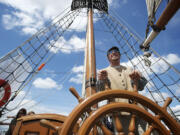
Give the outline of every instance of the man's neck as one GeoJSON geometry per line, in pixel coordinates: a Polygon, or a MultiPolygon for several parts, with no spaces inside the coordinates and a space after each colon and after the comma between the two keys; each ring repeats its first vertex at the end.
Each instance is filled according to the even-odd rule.
{"type": "Polygon", "coordinates": [[[111,66],[113,67],[121,65],[120,64],[120,62],[111,62],[110,65],[111,66]]]}

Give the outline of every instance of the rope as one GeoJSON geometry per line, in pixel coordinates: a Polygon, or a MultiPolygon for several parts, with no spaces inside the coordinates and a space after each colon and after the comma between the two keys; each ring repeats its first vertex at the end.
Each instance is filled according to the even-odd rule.
{"type": "MultiPolygon", "coordinates": [[[[19,106],[23,100],[19,102],[19,104],[13,108],[7,108],[7,106],[10,102],[14,100],[15,98],[19,93],[31,80],[37,73],[37,71],[36,73],[38,67],[42,62],[42,61],[46,59],[46,63],[50,59],[52,54],[53,55],[50,51],[58,40],[70,26],[79,13],[81,11],[78,10],[74,11],[68,11],[62,18],[54,22],[54,21],[55,20],[51,21],[55,23],[51,24],[47,24],[50,25],[46,28],[41,29],[40,32],[37,33],[14,50],[7,54],[7,55],[0,59],[0,76],[2,76],[4,80],[9,80],[11,87],[17,84],[20,86],[13,88],[13,90],[12,94],[13,94],[10,99],[3,108],[1,108],[0,112],[2,112],[6,109],[7,111],[11,111],[15,109],[19,106]],[[47,49],[47,44],[49,44],[48,48],[47,49]]],[[[58,16],[54,18],[57,19],[58,16]]]]}
{"type": "MultiPolygon", "coordinates": [[[[158,60],[152,63],[150,67],[146,67],[143,63],[142,51],[140,50],[139,45],[143,41],[131,31],[123,24],[115,19],[115,18],[108,14],[102,14],[100,13],[101,18],[105,21],[104,22],[111,32],[114,37],[118,43],[121,51],[122,51],[122,55],[125,55],[130,62],[132,66],[133,66],[135,70],[136,68],[140,71],[144,71],[143,72],[147,77],[149,82],[147,86],[146,85],[146,89],[152,97],[153,100],[158,104],[163,104],[165,100],[165,95],[163,95],[163,89],[166,89],[166,93],[175,100],[172,102],[180,102],[180,100],[179,95],[175,95],[177,94],[170,88],[174,85],[178,88],[180,88],[178,84],[180,79],[180,74],[176,75],[176,79],[170,74],[168,73],[175,72],[180,72],[171,65],[160,56],[158,56],[158,60]],[[167,67],[166,69],[159,67],[161,68],[161,72],[157,74],[155,70],[151,67],[156,66],[162,62],[162,61],[166,63],[167,67]],[[167,78],[171,81],[170,83],[166,82],[167,78]],[[133,59],[137,59],[134,63],[133,59]],[[159,99],[157,99],[157,94],[159,97],[159,99]]],[[[172,107],[168,107],[168,110],[175,119],[178,120],[178,119],[171,108],[172,107]]],[[[157,54],[155,53],[152,51],[153,54],[157,54]]]]}

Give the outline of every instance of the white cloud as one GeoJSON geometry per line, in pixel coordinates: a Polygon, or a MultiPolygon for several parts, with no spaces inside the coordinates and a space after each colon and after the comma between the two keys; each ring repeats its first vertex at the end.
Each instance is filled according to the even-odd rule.
{"type": "Polygon", "coordinates": [[[22,12],[24,12],[32,14],[40,14],[47,18],[49,18],[56,15],[65,8],[69,6],[70,6],[71,2],[72,1],[66,0],[67,1],[61,0],[54,0],[53,2],[50,0],[27,0],[23,1],[19,0],[1,0],[0,2],[7,5],[12,7],[13,8],[22,12]]]}
{"type": "MultiPolygon", "coordinates": [[[[159,58],[152,55],[149,59],[151,62],[151,69],[149,67],[145,66],[144,59],[143,61],[143,56],[139,56],[134,58],[130,61],[121,63],[123,65],[127,66],[132,67],[132,66],[131,62],[133,63],[133,65],[136,65],[135,69],[142,73],[142,74],[148,81],[147,85],[145,85],[149,88],[153,88],[154,87],[156,89],[154,86],[158,86],[162,84],[159,84],[155,81],[150,80],[150,76],[151,78],[154,71],[156,74],[160,74],[167,71],[166,70],[170,67],[169,66],[166,62],[161,59],[160,61],[159,58]],[[139,64],[139,59],[142,62],[140,63],[139,64]],[[153,72],[151,71],[152,68],[153,72]]],[[[180,57],[176,54],[169,54],[165,56],[162,56],[163,58],[164,59],[169,62],[169,63],[173,65],[175,64],[179,64],[180,62],[180,57]]],[[[173,80],[171,79],[172,77],[173,76],[172,74],[170,75],[171,77],[169,77],[168,73],[165,73],[164,76],[165,77],[166,75],[167,79],[162,81],[165,83],[169,83],[168,80],[173,80]]],[[[179,95],[180,91],[179,88],[172,87],[171,89],[175,91],[177,95],[178,93],[179,95]]],[[[153,76],[153,80],[157,80],[154,78],[153,76]]]]}
{"type": "Polygon", "coordinates": [[[175,105],[177,106],[172,107],[172,109],[176,116],[177,115],[179,116],[177,116],[180,121],[180,105],[175,105]]]}
{"type": "MultiPolygon", "coordinates": [[[[156,93],[156,92],[152,92],[152,95],[148,92],[144,90],[144,91],[140,91],[139,93],[144,96],[154,101],[153,97],[154,97],[156,101],[162,103],[163,99],[161,97],[159,93],[156,93]],[[154,96],[152,97],[152,96],[154,96]]],[[[161,92],[161,95],[166,99],[167,97],[169,97],[168,93],[165,93],[165,92],[161,92]]]]}
{"type": "MultiPolygon", "coordinates": [[[[159,58],[153,56],[152,55],[150,59],[152,62],[152,67],[153,71],[155,71],[157,73],[161,73],[165,71],[166,71],[169,66],[165,61],[161,60],[159,60],[159,58]],[[158,61],[158,63],[155,63],[156,62],[158,61]],[[155,64],[153,64],[154,62],[155,64]]],[[[162,56],[163,58],[164,59],[168,62],[173,65],[175,64],[179,64],[180,62],[180,57],[176,54],[169,54],[166,56],[162,56]]]]}
{"type": "Polygon", "coordinates": [[[74,50],[74,51],[78,51],[78,49],[84,50],[82,48],[86,47],[85,46],[85,39],[82,39],[76,36],[74,36],[70,39],[69,43],[72,47],[74,50]]]}
{"type": "Polygon", "coordinates": [[[83,72],[84,68],[84,66],[83,65],[79,66],[75,67],[77,66],[73,67],[72,71],[75,73],[83,72]]]}
{"type": "Polygon", "coordinates": [[[20,28],[24,35],[25,34],[31,34],[29,35],[36,33],[39,28],[43,27],[43,21],[40,17],[32,15],[27,13],[19,12],[15,12],[11,14],[6,14],[2,16],[2,19],[4,27],[8,30],[12,29],[16,27],[20,28]]]}
{"type": "Polygon", "coordinates": [[[76,66],[72,68],[72,72],[76,75],[74,77],[70,78],[70,80],[68,81],[78,84],[82,84],[83,78],[83,76],[84,66],[82,65],[78,66],[76,66]]]}
{"type": "Polygon", "coordinates": [[[11,22],[15,22],[15,20],[13,20],[12,16],[8,14],[6,14],[2,16],[2,18],[5,29],[9,30],[13,28],[15,25],[14,23],[8,23],[11,22]]]}
{"type": "Polygon", "coordinates": [[[166,60],[168,61],[166,62],[169,62],[171,64],[176,64],[180,63],[180,57],[176,54],[169,54],[163,58],[166,60]]]}
{"type": "Polygon", "coordinates": [[[72,52],[76,52],[83,51],[85,46],[85,39],[82,39],[74,35],[71,39],[66,41],[63,37],[58,40],[54,45],[54,46],[50,48],[50,51],[54,53],[58,53],[60,51],[64,53],[68,54],[72,52]]]}
{"type": "MultiPolygon", "coordinates": [[[[180,105],[177,105],[171,108],[174,110],[172,111],[180,111],[180,105]]],[[[179,112],[179,113],[180,113],[180,112],[179,112]]]]}
{"type": "Polygon", "coordinates": [[[23,33],[24,34],[31,34],[35,32],[39,29],[43,27],[43,25],[47,20],[51,19],[61,12],[67,7],[71,4],[69,0],[68,1],[60,0],[54,0],[53,2],[50,0],[27,0],[23,1],[17,0],[1,0],[0,3],[4,4],[14,9],[9,12],[9,14],[2,15],[2,20],[5,28],[9,30],[10,29],[12,29],[16,27],[20,28],[20,29],[23,33]]]}
{"type": "MultiPolygon", "coordinates": [[[[70,28],[76,30],[78,32],[82,32],[86,31],[87,23],[88,18],[87,17],[87,11],[85,8],[81,10],[81,12],[74,21],[72,25],[71,24],[70,28]]],[[[94,24],[100,19],[97,18],[93,18],[93,22],[94,24]]],[[[95,10],[94,12],[96,13],[98,11],[95,10]]]]}
{"type": "Polygon", "coordinates": [[[114,7],[112,8],[117,8],[126,4],[127,4],[128,0],[119,0],[121,1],[117,0],[108,0],[109,7],[110,6],[114,7]]]}
{"type": "MultiPolygon", "coordinates": [[[[20,30],[24,33],[22,34],[31,34],[37,31],[44,26],[44,23],[48,20],[50,20],[56,16],[69,6],[70,8],[72,0],[53,0],[53,2],[50,0],[0,0],[0,3],[4,4],[12,8],[14,10],[9,11],[9,13],[5,15],[2,15],[4,27],[9,30],[20,26],[20,30]]],[[[84,9],[81,14],[83,15],[78,16],[75,21],[70,28],[77,29],[77,31],[81,32],[86,30],[87,18],[82,16],[86,15],[85,9],[84,9]]],[[[109,0],[108,2],[110,6],[117,7],[117,5],[125,4],[127,3],[127,0],[123,0],[120,4],[119,1],[115,0],[109,0]]]]}
{"type": "MultiPolygon", "coordinates": [[[[161,73],[165,71],[166,71],[169,66],[165,61],[161,59],[160,61],[159,58],[154,56],[153,54],[149,59],[151,62],[151,66],[152,70],[156,73],[161,73]]],[[[147,71],[150,76],[152,73],[149,68],[150,67],[145,66],[144,59],[143,61],[143,56],[141,55],[136,57],[134,57],[131,61],[120,63],[123,65],[129,66],[132,67],[132,66],[131,62],[134,63],[132,64],[137,66],[135,67],[140,71],[147,71]],[[140,65],[139,60],[142,61],[140,65]]],[[[162,56],[162,58],[166,60],[168,62],[173,65],[175,64],[179,64],[180,62],[180,57],[176,54],[169,54],[165,56],[162,56]]]]}
{"type": "Polygon", "coordinates": [[[59,85],[58,86],[57,82],[52,79],[48,77],[44,79],[42,78],[37,78],[33,83],[33,85],[37,88],[48,89],[57,88],[55,89],[60,89],[63,87],[59,85]]]}
{"type": "Polygon", "coordinates": [[[75,76],[69,79],[71,80],[68,81],[73,82],[77,84],[82,84],[83,78],[83,74],[79,74],[81,73],[78,74],[75,76]]]}
{"type": "Polygon", "coordinates": [[[26,27],[22,29],[23,33],[26,34],[32,35],[37,32],[37,29],[36,28],[26,27]]]}
{"type": "Polygon", "coordinates": [[[80,13],[80,15],[75,19],[73,23],[70,27],[71,29],[75,29],[76,31],[81,32],[86,30],[87,22],[87,17],[84,17],[87,15],[83,14],[87,12],[84,11],[84,13],[80,13]]]}

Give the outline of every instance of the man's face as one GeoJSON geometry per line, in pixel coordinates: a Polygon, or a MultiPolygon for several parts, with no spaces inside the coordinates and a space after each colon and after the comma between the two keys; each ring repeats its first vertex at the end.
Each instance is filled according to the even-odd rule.
{"type": "Polygon", "coordinates": [[[118,50],[111,50],[108,55],[108,58],[110,62],[120,61],[120,54],[118,50]]]}

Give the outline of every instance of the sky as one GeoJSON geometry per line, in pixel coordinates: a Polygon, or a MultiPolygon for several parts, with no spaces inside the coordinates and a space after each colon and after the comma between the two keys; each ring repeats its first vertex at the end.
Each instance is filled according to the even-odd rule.
{"type": "MultiPolygon", "coordinates": [[[[21,107],[5,115],[7,116],[14,116],[20,108],[24,107],[29,111],[35,111],[35,113],[56,113],[66,115],[68,115],[78,103],[78,102],[68,90],[72,85],[78,92],[81,96],[81,92],[83,73],[84,52],[85,42],[85,38],[86,24],[85,13],[83,13],[81,17],[77,18],[70,28],[76,30],[69,30],[61,40],[61,41],[66,49],[57,49],[51,50],[55,54],[49,62],[45,66],[42,71],[37,74],[33,79],[19,94],[15,100],[14,103],[18,103],[22,101],[21,107]]],[[[71,5],[71,0],[19,0],[0,0],[0,57],[2,57],[20,45],[48,23],[65,9],[71,5]]],[[[124,0],[108,0],[109,8],[128,24],[129,28],[133,29],[143,40],[145,36],[145,32],[147,23],[147,12],[145,0],[144,1],[124,0]]],[[[180,39],[179,37],[180,33],[180,13],[179,10],[166,27],[166,30],[161,32],[157,38],[152,42],[151,47],[153,48],[161,55],[178,69],[180,69],[180,45],[179,47],[180,39]]],[[[97,60],[96,59],[97,67],[97,71],[108,66],[108,62],[106,58],[106,51],[112,46],[117,44],[113,38],[108,38],[111,36],[104,31],[104,27],[97,23],[100,21],[96,18],[94,19],[95,31],[95,42],[97,50],[96,52],[97,60]]],[[[161,13],[167,2],[166,0],[161,5],[157,13],[157,18],[161,13]]],[[[180,104],[177,104],[173,107],[176,109],[180,108],[180,104]]],[[[14,107],[13,103],[9,107],[10,109],[14,107]]],[[[61,43],[57,44],[61,46],[61,43]]]]}

